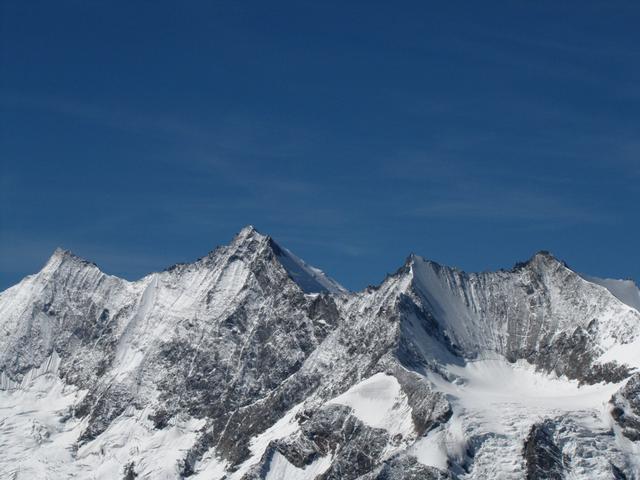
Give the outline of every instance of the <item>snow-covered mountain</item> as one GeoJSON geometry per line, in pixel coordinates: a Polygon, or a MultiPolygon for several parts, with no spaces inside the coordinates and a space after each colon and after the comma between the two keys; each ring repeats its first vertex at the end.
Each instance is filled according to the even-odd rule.
{"type": "Polygon", "coordinates": [[[353,293],[252,227],[245,227],[231,243],[190,264],[181,264],[132,282],[104,274],[96,265],[57,249],[42,270],[0,294],[0,477],[15,479],[49,478],[250,479],[290,480],[303,479],[640,479],[640,292],[634,282],[600,279],[578,274],[544,251],[506,271],[469,274],[413,255],[378,286],[353,293]]]}

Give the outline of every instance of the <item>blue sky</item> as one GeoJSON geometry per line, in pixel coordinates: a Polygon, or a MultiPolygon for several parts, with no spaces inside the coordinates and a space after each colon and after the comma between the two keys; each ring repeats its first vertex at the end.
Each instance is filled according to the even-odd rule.
{"type": "Polygon", "coordinates": [[[58,245],[96,262],[105,271],[132,279],[177,262],[192,260],[227,242],[244,224],[252,224],[353,290],[376,283],[399,266],[410,252],[470,271],[506,268],[542,249],[550,250],[576,269],[596,275],[640,279],[638,207],[640,189],[640,5],[636,2],[201,2],[3,1],[0,7],[0,289],[39,269],[58,245]]]}

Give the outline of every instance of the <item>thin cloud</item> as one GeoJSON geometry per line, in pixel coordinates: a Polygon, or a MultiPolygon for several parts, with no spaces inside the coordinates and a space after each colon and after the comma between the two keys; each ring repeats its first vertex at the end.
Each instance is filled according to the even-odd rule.
{"type": "Polygon", "coordinates": [[[102,125],[110,128],[137,133],[141,131],[152,131],[158,133],[165,133],[194,138],[207,138],[208,131],[198,126],[190,124],[182,119],[156,114],[151,115],[120,108],[104,108],[97,105],[89,104],[58,97],[5,91],[0,94],[0,102],[7,107],[13,107],[44,110],[81,119],[102,125]]]}
{"type": "Polygon", "coordinates": [[[450,195],[444,198],[434,199],[414,208],[407,213],[410,216],[425,218],[457,218],[506,222],[519,221],[541,223],[552,223],[559,226],[563,225],[588,224],[608,224],[616,221],[616,217],[610,214],[571,204],[567,201],[552,194],[537,193],[518,190],[501,190],[499,186],[488,187],[471,194],[450,195]]]}
{"type": "Polygon", "coordinates": [[[235,171],[244,164],[248,165],[265,159],[294,158],[301,156],[310,142],[320,141],[310,130],[288,124],[273,118],[261,118],[235,113],[218,119],[210,124],[195,122],[178,114],[148,113],[119,107],[88,103],[62,97],[20,92],[0,91],[0,104],[6,107],[46,111],[56,114],[72,117],[101,126],[134,134],[145,133],[171,138],[179,142],[182,146],[183,161],[198,169],[209,169],[235,171]]]}

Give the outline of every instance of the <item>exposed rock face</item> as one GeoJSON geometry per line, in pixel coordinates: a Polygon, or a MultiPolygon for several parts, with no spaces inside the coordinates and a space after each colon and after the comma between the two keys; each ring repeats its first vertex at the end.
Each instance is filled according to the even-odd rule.
{"type": "Polygon", "coordinates": [[[359,478],[362,480],[450,480],[454,478],[451,474],[442,471],[432,467],[426,466],[418,462],[414,457],[406,455],[399,455],[386,462],[374,473],[367,474],[359,478]]]}
{"type": "Polygon", "coordinates": [[[508,271],[469,274],[413,256],[380,286],[353,293],[249,226],[230,242],[191,264],[180,264],[132,283],[105,274],[97,266],[59,249],[41,271],[0,294],[0,405],[7,420],[0,422],[0,436],[10,442],[0,455],[0,468],[17,478],[86,476],[89,472],[97,478],[326,479],[562,478],[588,478],[588,471],[602,478],[638,478],[637,447],[640,436],[640,377],[633,373],[640,365],[640,313],[634,308],[635,292],[629,282],[599,281],[578,275],[546,252],[508,271]],[[594,420],[600,404],[610,398],[614,434],[606,421],[594,420]],[[607,456],[598,461],[593,445],[607,456]]]}
{"type": "Polygon", "coordinates": [[[303,423],[298,437],[290,443],[281,442],[276,449],[295,466],[303,467],[313,459],[330,455],[334,458],[330,467],[320,477],[324,479],[353,479],[373,469],[379,461],[384,450],[391,439],[385,430],[368,427],[356,417],[350,414],[350,408],[339,405],[332,405],[321,409],[308,420],[303,423]]]}
{"type": "Polygon", "coordinates": [[[640,442],[640,374],[636,373],[629,380],[624,387],[619,390],[611,399],[612,408],[611,415],[622,430],[622,434],[633,442],[640,442]]]}
{"type": "Polygon", "coordinates": [[[561,450],[555,443],[553,438],[554,422],[548,420],[542,423],[532,426],[524,445],[524,455],[527,467],[526,472],[528,480],[538,480],[543,479],[556,480],[560,480],[564,478],[564,470],[561,450]]]}

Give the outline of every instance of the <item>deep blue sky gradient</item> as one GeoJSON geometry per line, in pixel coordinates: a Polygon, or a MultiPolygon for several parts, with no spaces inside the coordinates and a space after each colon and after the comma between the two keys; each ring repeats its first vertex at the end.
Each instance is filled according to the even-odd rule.
{"type": "Polygon", "coordinates": [[[375,283],[400,266],[410,252],[471,271],[508,267],[542,249],[550,250],[576,269],[599,276],[640,278],[640,27],[639,2],[379,2],[31,1],[0,1],[0,290],[38,270],[58,245],[96,262],[104,271],[133,279],[177,262],[193,260],[229,240],[244,224],[252,224],[353,290],[375,283]]]}

